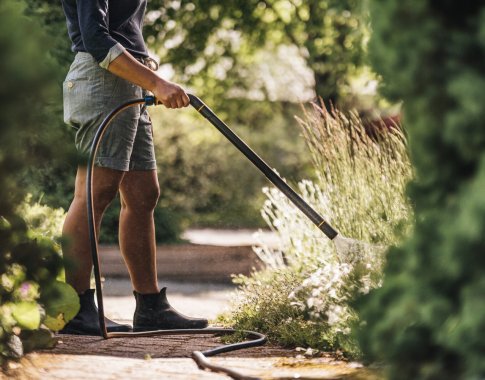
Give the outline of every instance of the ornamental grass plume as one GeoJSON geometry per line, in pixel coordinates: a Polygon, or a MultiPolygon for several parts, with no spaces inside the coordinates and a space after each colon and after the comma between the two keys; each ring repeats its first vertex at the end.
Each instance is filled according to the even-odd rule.
{"type": "Polygon", "coordinates": [[[370,123],[366,126],[355,111],[344,113],[337,109],[327,110],[323,104],[306,111],[303,119],[297,118],[310,151],[318,180],[317,185],[328,198],[329,210],[328,216],[342,234],[365,242],[389,245],[396,243],[398,236],[394,233],[398,224],[408,219],[410,211],[405,194],[405,187],[412,175],[411,165],[409,160],[405,136],[399,124],[395,123],[389,127],[384,122],[370,123]]]}

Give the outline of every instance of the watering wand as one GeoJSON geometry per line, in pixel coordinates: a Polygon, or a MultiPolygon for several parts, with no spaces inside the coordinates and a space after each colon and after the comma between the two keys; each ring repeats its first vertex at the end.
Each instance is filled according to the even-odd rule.
{"type": "Polygon", "coordinates": [[[288,185],[281,177],[240,138],[222,121],[214,113],[204,102],[194,95],[189,94],[190,104],[215,127],[248,159],[265,175],[270,182],[274,185],[298,208],[332,241],[337,236],[338,232],[331,226],[288,185]]]}

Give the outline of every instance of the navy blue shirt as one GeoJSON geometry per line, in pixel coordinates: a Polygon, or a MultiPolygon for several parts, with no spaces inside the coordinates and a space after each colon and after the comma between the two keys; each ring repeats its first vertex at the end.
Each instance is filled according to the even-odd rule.
{"type": "Polygon", "coordinates": [[[135,57],[149,57],[142,33],[143,21],[146,9],[147,0],[62,0],[62,4],[66,17],[69,36],[72,42],[72,52],[89,52],[99,64],[106,59],[110,51],[115,45],[120,44],[135,57]]]}

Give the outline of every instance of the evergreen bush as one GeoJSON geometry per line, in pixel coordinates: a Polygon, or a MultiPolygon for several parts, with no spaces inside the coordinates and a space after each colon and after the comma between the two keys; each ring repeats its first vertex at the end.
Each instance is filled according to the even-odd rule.
{"type": "Polygon", "coordinates": [[[409,137],[412,160],[417,176],[409,188],[409,194],[415,209],[414,233],[404,245],[389,252],[384,285],[361,300],[357,307],[366,323],[361,326],[359,337],[362,347],[369,360],[381,361],[389,365],[389,377],[393,379],[485,379],[485,279],[485,196],[483,191],[485,184],[485,3],[479,1],[373,0],[371,8],[373,30],[370,51],[374,67],[382,76],[385,83],[384,91],[392,100],[404,100],[404,121],[409,137]]]}

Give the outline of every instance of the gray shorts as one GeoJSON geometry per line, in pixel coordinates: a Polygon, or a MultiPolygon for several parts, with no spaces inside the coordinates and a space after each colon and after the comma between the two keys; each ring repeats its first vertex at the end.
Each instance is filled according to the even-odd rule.
{"type": "MultiPolygon", "coordinates": [[[[88,53],[77,53],[63,84],[64,116],[64,121],[76,130],[75,139],[75,144],[78,151],[87,157],[96,131],[103,120],[111,111],[125,101],[143,97],[145,94],[141,87],[135,85],[119,77],[100,67],[93,57],[88,53]]],[[[146,107],[140,105],[131,107],[125,110],[114,119],[108,128],[99,147],[95,163],[98,166],[124,171],[137,170],[156,170],[156,165],[153,141],[153,129],[146,107]]]]}

